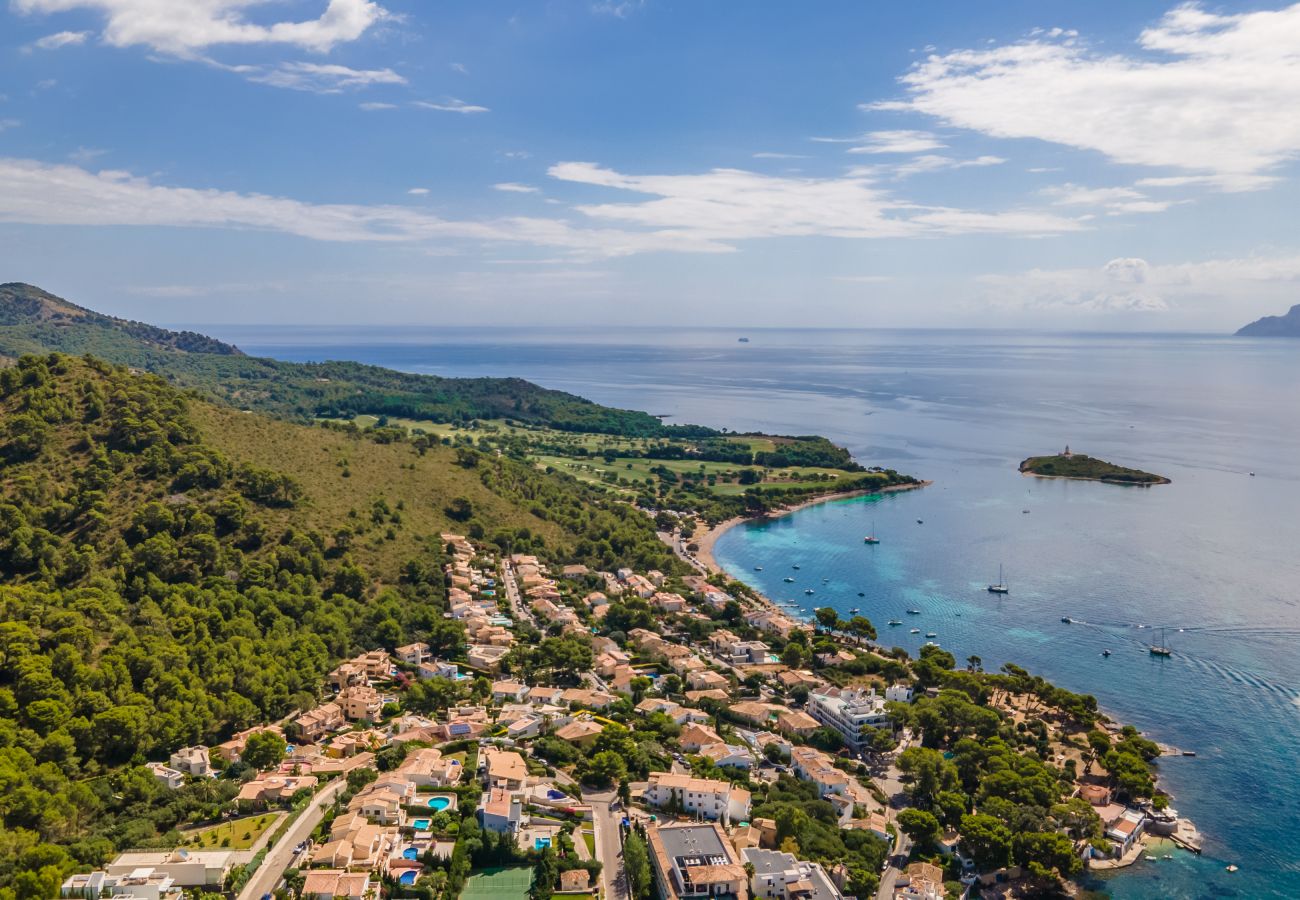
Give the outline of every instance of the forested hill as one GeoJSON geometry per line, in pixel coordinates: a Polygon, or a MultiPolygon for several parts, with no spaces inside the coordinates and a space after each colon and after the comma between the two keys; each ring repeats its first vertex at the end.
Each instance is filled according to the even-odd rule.
{"type": "Polygon", "coordinates": [[[297,425],[208,404],[154,377],[103,362],[51,354],[0,369],[0,896],[41,897],[70,869],[101,866],[116,848],[146,845],[195,812],[193,792],[164,796],[138,764],[184,745],[222,740],[234,730],[312,706],[323,676],[337,660],[359,650],[423,640],[445,653],[464,642],[460,624],[444,618],[441,530],[473,534],[479,542],[607,567],[616,563],[673,571],[679,566],[654,535],[652,521],[630,507],[605,500],[573,481],[509,459],[383,433],[297,425]]]}
{"type": "Polygon", "coordinates": [[[716,435],[714,429],[691,426],[666,426],[648,413],[606,407],[568,393],[546,389],[517,378],[452,378],[406,373],[351,362],[295,363],[247,356],[233,346],[193,332],[177,332],[99,314],[70,303],[28,284],[0,284],[0,356],[16,357],[26,353],[60,352],[93,355],[111,362],[158,374],[171,382],[234,406],[288,418],[347,417],[360,413],[450,422],[503,418],[565,430],[642,437],[716,435]]]}

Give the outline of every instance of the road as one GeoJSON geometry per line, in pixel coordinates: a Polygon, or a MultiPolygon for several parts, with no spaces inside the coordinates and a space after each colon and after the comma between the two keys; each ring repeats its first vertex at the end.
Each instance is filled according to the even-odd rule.
{"type": "Polygon", "coordinates": [[[512,564],[507,560],[503,567],[504,574],[503,579],[508,601],[516,621],[530,623],[535,629],[537,626],[536,617],[524,606],[512,564]]]}
{"type": "Polygon", "coordinates": [[[331,804],[346,787],[346,778],[341,777],[317,793],[308,807],[304,809],[275,846],[270,851],[238,896],[238,900],[256,900],[273,891],[293,858],[295,847],[310,836],[323,817],[325,807],[331,804]]]}
{"type": "Polygon", "coordinates": [[[876,900],[892,900],[896,881],[908,857],[912,844],[912,840],[899,831],[893,853],[888,861],[888,866],[881,875],[876,900]]]}
{"type": "Polygon", "coordinates": [[[583,800],[591,806],[592,810],[598,860],[603,864],[601,873],[604,900],[629,900],[624,869],[620,827],[622,812],[611,809],[611,803],[617,799],[616,791],[594,792],[583,791],[583,800]]]}

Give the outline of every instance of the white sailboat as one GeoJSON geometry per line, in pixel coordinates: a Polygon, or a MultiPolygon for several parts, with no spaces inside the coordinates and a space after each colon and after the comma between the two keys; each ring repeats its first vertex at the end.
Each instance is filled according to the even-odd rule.
{"type": "Polygon", "coordinates": [[[988,585],[986,591],[996,594],[1009,594],[1009,587],[1006,583],[1004,578],[1002,565],[1000,563],[999,570],[999,577],[997,583],[988,585]]]}

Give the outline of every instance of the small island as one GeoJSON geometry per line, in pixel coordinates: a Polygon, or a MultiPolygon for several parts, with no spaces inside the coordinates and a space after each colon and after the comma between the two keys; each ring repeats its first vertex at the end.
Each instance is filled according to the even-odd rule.
{"type": "Polygon", "coordinates": [[[1062,454],[1049,456],[1029,457],[1018,466],[1021,473],[1042,477],[1064,478],[1099,481],[1116,484],[1135,485],[1169,484],[1171,480],[1162,476],[1114,464],[1082,454],[1074,453],[1067,446],[1062,454]]]}

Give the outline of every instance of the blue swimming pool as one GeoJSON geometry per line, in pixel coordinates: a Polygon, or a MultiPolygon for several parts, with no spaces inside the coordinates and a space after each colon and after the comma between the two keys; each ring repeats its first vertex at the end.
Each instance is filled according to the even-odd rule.
{"type": "Polygon", "coordinates": [[[415,883],[417,876],[417,872],[411,868],[402,872],[399,878],[399,883],[406,885],[410,885],[415,883]]]}
{"type": "Polygon", "coordinates": [[[413,828],[418,831],[425,831],[429,829],[431,822],[431,820],[427,818],[416,818],[411,823],[413,828]]]}
{"type": "Polygon", "coordinates": [[[433,796],[428,801],[428,806],[437,811],[445,810],[449,807],[451,802],[449,798],[442,796],[433,796]]]}
{"type": "Polygon", "coordinates": [[[402,855],[404,859],[415,860],[419,858],[419,851],[415,846],[404,848],[402,855]]]}
{"type": "Polygon", "coordinates": [[[535,850],[540,851],[551,846],[552,842],[550,837],[539,837],[535,839],[534,844],[535,850]]]}

